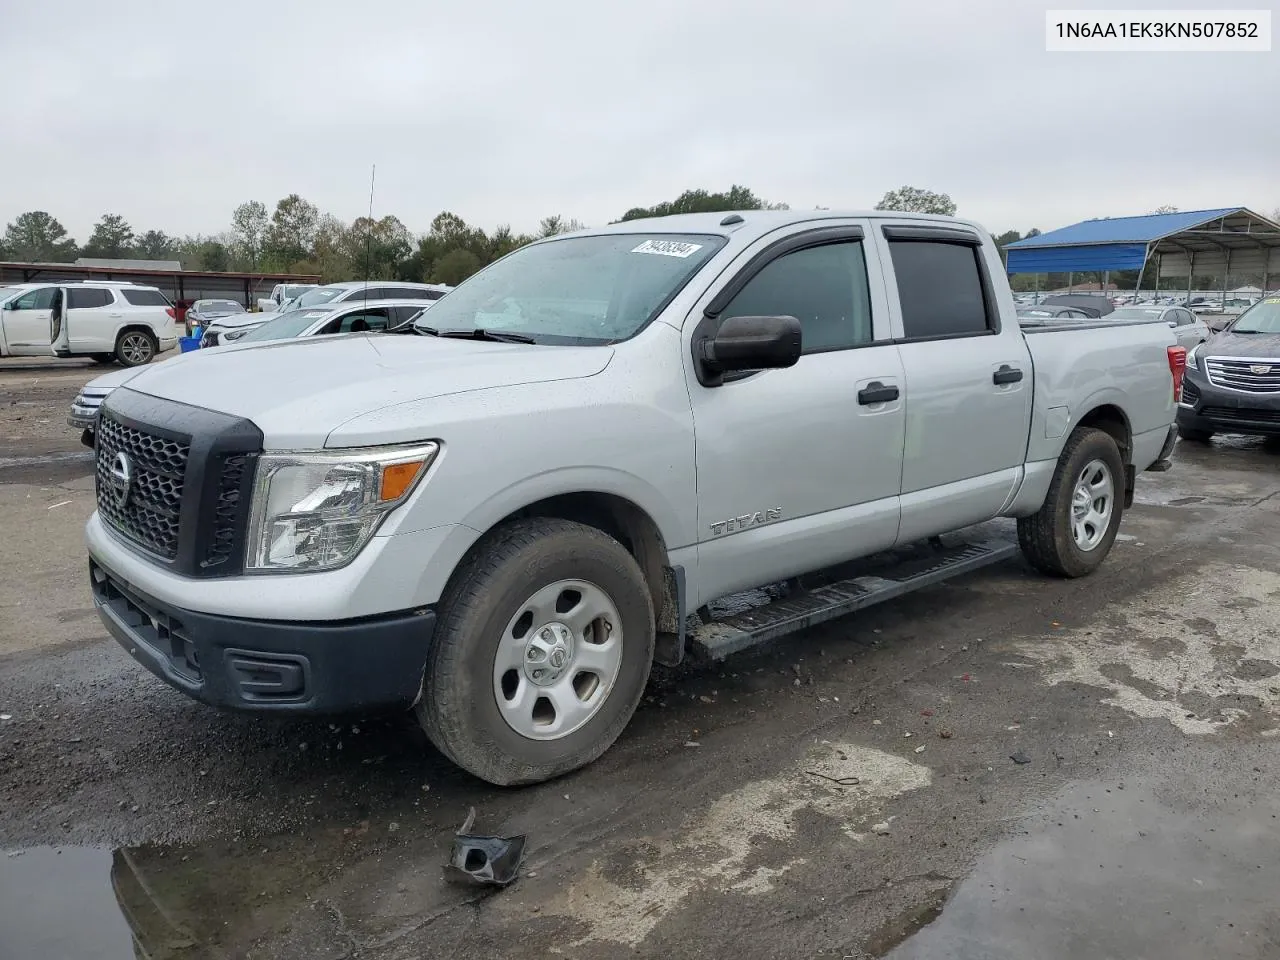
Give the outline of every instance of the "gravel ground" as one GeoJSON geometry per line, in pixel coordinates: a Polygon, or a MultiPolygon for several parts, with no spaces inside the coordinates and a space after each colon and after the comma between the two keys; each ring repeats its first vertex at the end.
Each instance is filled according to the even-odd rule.
{"type": "Polygon", "coordinates": [[[0,921],[5,957],[135,957],[207,957],[715,957],[1074,958],[1078,957],[1259,958],[1280,956],[1280,798],[1280,635],[1280,451],[1254,440],[1179,447],[1173,472],[1144,477],[1112,557],[1095,577],[1069,583],[1042,579],[1017,559],[803,634],[763,652],[656,678],[628,732],[601,761],[574,776],[526,790],[495,790],[461,774],[430,749],[407,716],[291,722],[225,714],[194,704],[142,671],[98,626],[85,584],[80,529],[92,508],[91,466],[62,417],[75,389],[98,370],[0,365],[0,516],[5,517],[7,571],[0,593],[0,921]],[[473,805],[481,832],[528,834],[528,859],[518,883],[500,892],[455,884],[442,871],[452,835],[473,805]]]}

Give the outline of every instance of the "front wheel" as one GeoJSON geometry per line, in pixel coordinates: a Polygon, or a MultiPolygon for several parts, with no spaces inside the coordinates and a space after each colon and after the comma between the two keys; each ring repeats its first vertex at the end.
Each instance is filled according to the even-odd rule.
{"type": "Polygon", "coordinates": [[[1041,572],[1064,577],[1081,577],[1094,571],[1103,561],[1113,545],[1122,516],[1124,489],[1124,465],[1116,441],[1107,432],[1085,427],[1072,435],[1059,459],[1044,503],[1038,512],[1017,522],[1020,547],[1027,560],[1041,572]]]}
{"type": "Polygon", "coordinates": [[[118,337],[116,345],[115,357],[124,367],[133,367],[144,365],[152,360],[158,351],[158,343],[154,335],[148,331],[134,330],[125,330],[118,337]]]}
{"type": "Polygon", "coordinates": [[[620,543],[595,528],[559,519],[539,518],[511,523],[490,535],[456,573],[442,599],[417,710],[418,719],[431,741],[461,768],[492,784],[504,786],[544,781],[589,764],[612,745],[634,713],[648,678],[654,652],[655,632],[652,599],[639,565],[620,543]]]}

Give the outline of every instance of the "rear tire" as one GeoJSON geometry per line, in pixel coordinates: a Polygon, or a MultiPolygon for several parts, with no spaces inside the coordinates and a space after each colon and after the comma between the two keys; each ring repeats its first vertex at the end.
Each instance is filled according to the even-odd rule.
{"type": "Polygon", "coordinates": [[[1115,440],[1110,434],[1094,428],[1082,428],[1073,433],[1060,456],[1044,503],[1037,513],[1017,520],[1020,547],[1027,560],[1039,571],[1054,576],[1074,578],[1092,573],[1103,561],[1111,549],[1120,524],[1123,510],[1125,473],[1124,464],[1115,440]]]}
{"type": "Polygon", "coordinates": [[[154,359],[158,351],[158,341],[154,334],[149,331],[133,329],[122,331],[118,336],[114,355],[120,364],[126,367],[134,367],[144,365],[154,359]]]}
{"type": "Polygon", "coordinates": [[[416,713],[430,741],[461,768],[496,786],[543,782],[591,763],[612,745],[633,715],[648,679],[655,647],[655,625],[651,594],[637,562],[620,543],[593,527],[551,517],[514,521],[490,534],[455,573],[443,596],[416,713]]]}
{"type": "Polygon", "coordinates": [[[1208,443],[1214,435],[1214,431],[1200,430],[1178,426],[1177,431],[1180,438],[1191,442],[1204,443],[1208,443]]]}

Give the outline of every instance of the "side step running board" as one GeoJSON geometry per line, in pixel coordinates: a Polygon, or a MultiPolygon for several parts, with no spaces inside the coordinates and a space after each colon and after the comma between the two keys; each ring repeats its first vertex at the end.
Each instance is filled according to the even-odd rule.
{"type": "Polygon", "coordinates": [[[878,576],[859,576],[822,586],[797,596],[778,600],[708,623],[699,623],[688,637],[692,650],[699,657],[716,660],[791,633],[965,574],[1012,557],[1018,552],[1018,545],[1002,540],[987,540],[981,542],[934,549],[928,554],[882,568],[878,576]]]}

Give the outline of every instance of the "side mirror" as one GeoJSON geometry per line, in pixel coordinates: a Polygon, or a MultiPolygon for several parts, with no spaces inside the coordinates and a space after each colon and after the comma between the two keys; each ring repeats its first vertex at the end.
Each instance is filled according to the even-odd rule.
{"type": "Polygon", "coordinates": [[[707,385],[718,385],[725,373],[791,367],[800,359],[802,346],[802,334],[799,320],[789,316],[743,316],[724,319],[715,335],[695,342],[695,358],[707,375],[707,385]]]}

